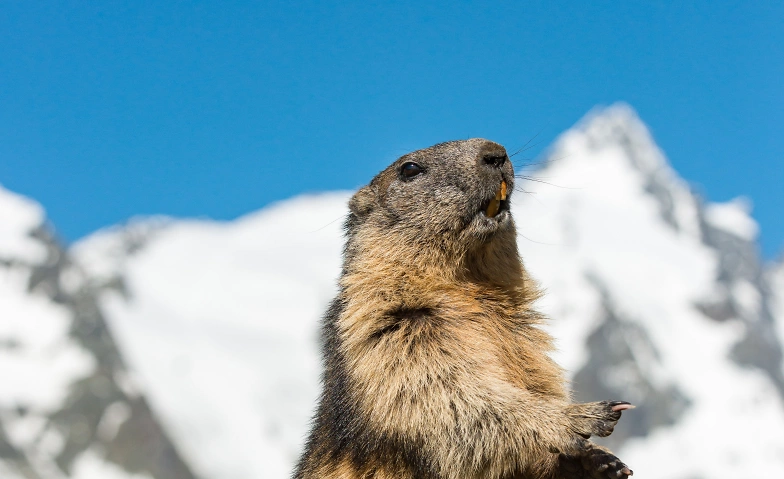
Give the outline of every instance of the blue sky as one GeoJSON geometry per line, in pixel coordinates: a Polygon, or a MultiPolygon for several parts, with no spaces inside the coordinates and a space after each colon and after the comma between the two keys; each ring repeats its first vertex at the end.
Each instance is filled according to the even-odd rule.
{"type": "Polygon", "coordinates": [[[60,234],[69,242],[135,215],[161,214],[229,219],[298,193],[358,187],[399,154],[448,139],[481,136],[517,148],[536,135],[539,145],[525,153],[533,157],[595,105],[626,101],[636,109],[680,174],[711,200],[722,201],[742,194],[752,199],[765,256],[772,259],[784,249],[784,87],[784,2],[425,2],[17,2],[0,5],[0,184],[41,201],[60,234]]]}

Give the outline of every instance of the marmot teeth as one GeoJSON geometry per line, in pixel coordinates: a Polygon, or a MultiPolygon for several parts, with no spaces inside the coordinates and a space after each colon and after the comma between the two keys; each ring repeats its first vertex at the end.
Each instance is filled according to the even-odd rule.
{"type": "Polygon", "coordinates": [[[489,218],[495,217],[500,209],[500,202],[506,200],[507,196],[507,186],[505,181],[502,181],[499,189],[494,199],[489,204],[485,213],[489,218]]]}

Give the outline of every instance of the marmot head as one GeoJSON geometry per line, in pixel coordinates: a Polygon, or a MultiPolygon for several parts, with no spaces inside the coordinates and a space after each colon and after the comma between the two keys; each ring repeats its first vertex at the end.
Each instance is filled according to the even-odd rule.
{"type": "Polygon", "coordinates": [[[404,251],[406,255],[432,256],[437,252],[441,260],[455,260],[457,254],[461,256],[499,241],[515,243],[514,227],[509,209],[509,201],[514,185],[514,171],[506,151],[501,145],[484,139],[471,139],[443,143],[402,156],[379,174],[366,186],[360,189],[349,202],[350,212],[346,225],[349,238],[347,256],[351,254],[352,243],[360,240],[378,242],[390,251],[389,255],[404,251]]]}

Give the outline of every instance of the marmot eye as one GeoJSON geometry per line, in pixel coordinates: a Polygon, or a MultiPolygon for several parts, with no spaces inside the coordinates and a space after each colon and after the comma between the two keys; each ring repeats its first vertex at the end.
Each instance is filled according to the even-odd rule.
{"type": "Polygon", "coordinates": [[[417,175],[424,172],[424,169],[419,165],[413,162],[407,162],[402,165],[400,172],[402,176],[407,179],[412,178],[417,175]]]}

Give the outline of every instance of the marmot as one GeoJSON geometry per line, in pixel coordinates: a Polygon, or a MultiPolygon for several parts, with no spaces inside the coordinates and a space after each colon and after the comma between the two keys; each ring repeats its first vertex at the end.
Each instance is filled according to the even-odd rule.
{"type": "Polygon", "coordinates": [[[516,178],[506,150],[500,145],[481,138],[443,143],[402,156],[351,197],[345,228],[347,237],[338,294],[325,315],[323,326],[323,389],[309,439],[293,477],[299,479],[463,479],[574,478],[625,478],[633,472],[611,453],[587,440],[591,435],[607,436],[629,404],[621,401],[571,404],[563,371],[548,356],[553,339],[538,327],[544,318],[531,305],[541,295],[518,255],[515,227],[508,206],[516,178]]]}

